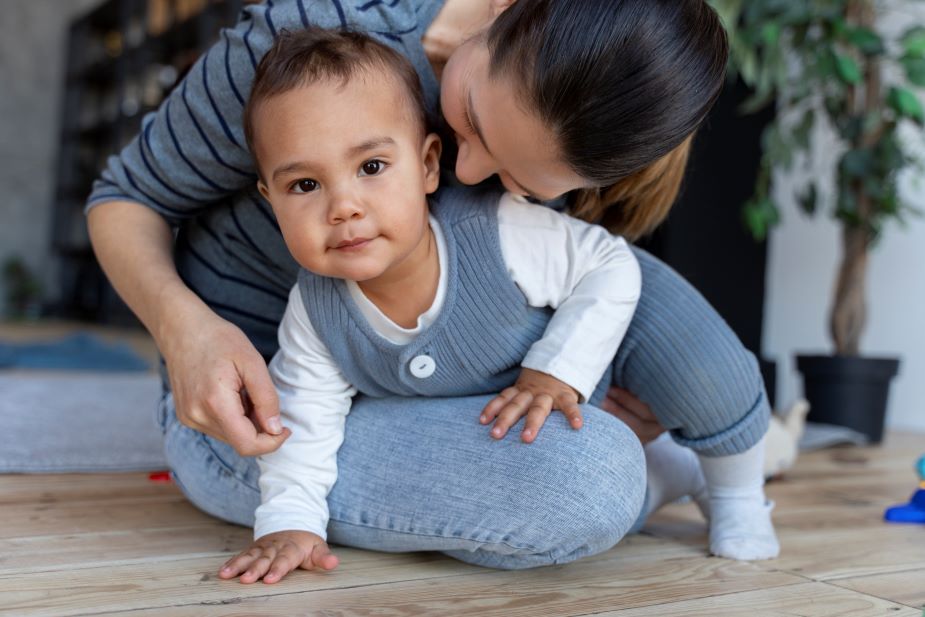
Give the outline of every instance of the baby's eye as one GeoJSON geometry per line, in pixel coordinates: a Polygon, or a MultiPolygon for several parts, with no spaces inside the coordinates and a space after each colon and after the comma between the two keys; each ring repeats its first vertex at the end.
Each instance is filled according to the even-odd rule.
{"type": "Polygon", "coordinates": [[[373,176],[379,174],[385,167],[385,163],[382,161],[376,159],[372,159],[363,163],[361,167],[363,175],[373,176]]]}
{"type": "Polygon", "coordinates": [[[291,185],[290,191],[299,194],[312,192],[318,188],[318,184],[315,180],[309,179],[300,179],[291,185]]]}

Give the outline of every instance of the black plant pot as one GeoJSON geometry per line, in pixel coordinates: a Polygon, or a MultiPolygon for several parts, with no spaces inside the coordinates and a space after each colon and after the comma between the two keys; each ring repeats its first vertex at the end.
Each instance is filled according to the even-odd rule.
{"type": "Polygon", "coordinates": [[[813,356],[797,355],[797,367],[804,377],[804,395],[810,404],[809,421],[825,423],[848,427],[867,435],[872,443],[882,442],[889,389],[891,380],[898,372],[899,358],[873,358],[838,356],[813,356]]]}

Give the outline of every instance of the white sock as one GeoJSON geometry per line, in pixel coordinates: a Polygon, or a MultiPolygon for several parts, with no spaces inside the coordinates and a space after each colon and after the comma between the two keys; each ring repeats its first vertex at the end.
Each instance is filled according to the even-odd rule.
{"type": "Polygon", "coordinates": [[[765,499],[763,469],[765,441],[763,437],[755,446],[740,454],[718,457],[699,456],[709,494],[711,518],[710,527],[710,551],[717,556],[740,560],[754,560],[777,558],[780,550],[770,515],[774,504],[765,499]]]}
{"type": "Polygon", "coordinates": [[[686,496],[692,497],[706,517],[709,517],[709,500],[703,473],[696,454],[688,448],[681,446],[672,440],[667,431],[644,447],[647,469],[647,508],[649,515],[664,505],[686,496]]]}

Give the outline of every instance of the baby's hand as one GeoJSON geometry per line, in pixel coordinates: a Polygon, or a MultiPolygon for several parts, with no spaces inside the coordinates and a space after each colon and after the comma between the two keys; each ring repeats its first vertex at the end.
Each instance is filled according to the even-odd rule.
{"type": "Polygon", "coordinates": [[[527,416],[521,438],[525,443],[532,443],[552,410],[558,410],[566,415],[572,428],[579,429],[584,424],[578,403],[579,397],[577,391],[563,382],[547,374],[524,368],[514,386],[505,389],[485,407],[480,418],[481,424],[489,424],[494,420],[495,424],[490,433],[493,438],[502,439],[509,428],[518,422],[521,417],[527,416]]]}
{"type": "Polygon", "coordinates": [[[337,567],[339,561],[322,538],[315,534],[304,531],[291,530],[268,534],[253,542],[250,548],[227,561],[219,571],[220,578],[227,579],[240,575],[240,583],[252,583],[263,578],[264,583],[271,584],[279,581],[287,574],[296,568],[332,570],[337,567]]]}

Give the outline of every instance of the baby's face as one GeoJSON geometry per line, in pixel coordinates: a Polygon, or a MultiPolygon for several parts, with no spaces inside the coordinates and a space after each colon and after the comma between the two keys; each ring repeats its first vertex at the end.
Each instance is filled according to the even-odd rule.
{"type": "Polygon", "coordinates": [[[440,142],[436,135],[423,136],[398,81],[390,76],[364,72],[345,83],[323,81],[266,99],[256,108],[253,118],[255,150],[264,181],[259,184],[260,191],[272,206],[290,252],[302,267],[321,275],[358,281],[370,281],[406,260],[429,241],[427,196],[438,186],[440,142]]]}

